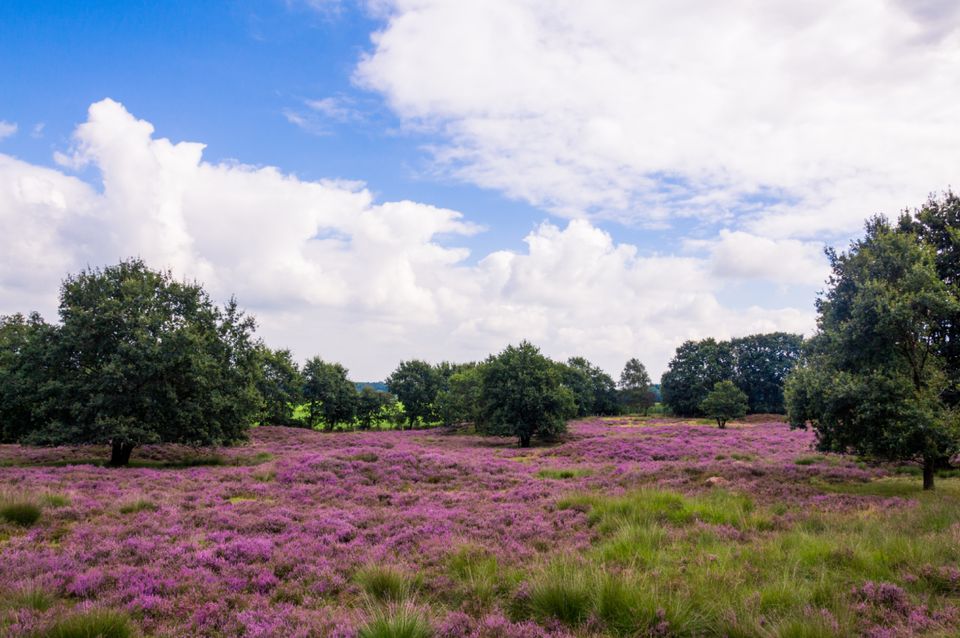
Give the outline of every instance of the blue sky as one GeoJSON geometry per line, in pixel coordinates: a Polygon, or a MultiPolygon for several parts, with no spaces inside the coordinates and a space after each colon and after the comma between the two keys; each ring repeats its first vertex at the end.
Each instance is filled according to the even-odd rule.
{"type": "Polygon", "coordinates": [[[203,282],[221,298],[235,293],[258,318],[268,343],[343,361],[361,378],[381,378],[402,358],[470,360],[527,337],[558,358],[581,353],[616,374],[625,359],[638,355],[658,375],[681,340],[773,330],[812,331],[814,297],[826,274],[823,245],[844,246],[870,214],[918,204],[956,175],[957,93],[940,79],[960,62],[956,10],[951,3],[858,0],[755,6],[745,0],[722,8],[698,0],[683,9],[621,2],[559,2],[550,11],[533,1],[464,3],[435,0],[265,0],[233,2],[5,2],[0,7],[0,233],[0,314],[37,308],[53,316],[58,280],[72,270],[134,254],[203,282]]]}

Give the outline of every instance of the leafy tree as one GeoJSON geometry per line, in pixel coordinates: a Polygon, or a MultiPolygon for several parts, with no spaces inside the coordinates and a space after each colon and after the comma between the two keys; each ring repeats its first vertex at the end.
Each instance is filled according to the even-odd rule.
{"type": "Polygon", "coordinates": [[[436,412],[442,423],[448,426],[463,423],[472,423],[476,425],[481,419],[481,401],[482,381],[481,366],[475,363],[460,365],[457,371],[452,373],[447,380],[446,388],[439,392],[436,402],[436,412]]]}
{"type": "Polygon", "coordinates": [[[396,398],[390,393],[379,391],[369,385],[363,387],[358,394],[356,402],[356,416],[360,429],[369,430],[375,422],[388,418],[389,411],[396,403],[396,398]]]}
{"type": "Polygon", "coordinates": [[[826,451],[851,452],[892,460],[913,461],[922,464],[924,489],[933,489],[935,465],[960,450],[956,410],[944,400],[952,377],[942,345],[960,311],[957,286],[941,277],[937,269],[937,250],[909,229],[893,230],[885,218],[877,217],[867,221],[865,238],[852,243],[846,254],[828,250],[832,270],[827,290],[818,300],[818,333],[811,341],[805,362],[789,377],[786,388],[786,401],[792,427],[807,427],[808,422],[816,431],[819,448],[826,451]]]}
{"type": "Polygon", "coordinates": [[[257,349],[258,360],[260,367],[260,374],[257,381],[257,388],[263,400],[263,407],[259,423],[277,425],[295,425],[300,423],[294,419],[294,408],[303,401],[303,392],[304,380],[296,363],[288,349],[273,350],[261,344],[257,349]]]}
{"type": "Polygon", "coordinates": [[[332,431],[336,426],[351,422],[356,414],[357,393],[355,384],[347,379],[348,371],[342,364],[326,362],[319,357],[313,357],[305,364],[303,373],[304,381],[303,395],[308,403],[308,424],[312,429],[322,421],[325,430],[332,431]]]}
{"type": "Polygon", "coordinates": [[[481,368],[482,383],[481,390],[481,410],[483,431],[492,434],[517,436],[521,447],[529,447],[533,436],[548,438],[563,432],[566,426],[566,419],[574,415],[576,408],[571,391],[562,385],[557,366],[541,354],[538,348],[523,340],[518,346],[509,346],[499,354],[490,357],[481,368]]]}
{"type": "Polygon", "coordinates": [[[734,362],[729,343],[709,338],[701,341],[685,341],[677,350],[661,380],[661,389],[664,401],[675,414],[682,416],[702,416],[700,405],[717,382],[732,378],[734,374],[734,362]]]}
{"type": "Polygon", "coordinates": [[[435,413],[434,404],[443,384],[443,375],[438,369],[421,360],[402,361],[396,370],[387,378],[386,382],[390,392],[396,396],[402,404],[407,417],[408,423],[412,426],[419,421],[430,422],[435,421],[435,413]]]}
{"type": "Polygon", "coordinates": [[[733,381],[748,397],[748,412],[753,413],[776,413],[781,414],[785,412],[783,389],[786,377],[796,364],[800,357],[803,345],[803,335],[778,332],[765,334],[758,334],[730,340],[730,347],[734,365],[733,381]]]}
{"type": "Polygon", "coordinates": [[[620,377],[619,385],[621,401],[628,411],[641,411],[645,415],[656,402],[656,395],[652,388],[650,377],[644,365],[636,358],[631,358],[625,365],[620,377]]]}
{"type": "Polygon", "coordinates": [[[46,327],[37,319],[31,319],[28,338],[13,357],[21,359],[13,368],[28,373],[19,379],[38,391],[37,408],[32,411],[31,431],[17,435],[21,442],[45,444],[111,444],[111,465],[126,465],[134,448],[142,443],[173,442],[192,444],[225,444],[246,438],[248,428],[261,406],[255,384],[258,374],[252,319],[244,316],[232,299],[222,311],[212,304],[199,284],[175,281],[169,272],[152,271],[141,260],[129,260],[108,268],[86,270],[63,281],[59,310],[61,326],[46,327]]]}
{"type": "Polygon", "coordinates": [[[715,384],[713,389],[701,403],[700,409],[706,415],[716,420],[719,428],[724,429],[728,420],[740,418],[746,414],[748,403],[747,395],[742,391],[729,379],[715,384]]]}
{"type": "Polygon", "coordinates": [[[608,374],[582,357],[572,357],[564,364],[559,364],[563,383],[572,391],[576,403],[578,416],[619,414],[619,405],[615,382],[608,374]]]}
{"type": "Polygon", "coordinates": [[[54,351],[53,342],[57,335],[57,328],[46,323],[39,314],[33,313],[27,318],[20,314],[0,318],[0,442],[7,443],[15,442],[45,424],[58,405],[46,400],[47,384],[59,377],[59,365],[52,357],[54,351]]]}

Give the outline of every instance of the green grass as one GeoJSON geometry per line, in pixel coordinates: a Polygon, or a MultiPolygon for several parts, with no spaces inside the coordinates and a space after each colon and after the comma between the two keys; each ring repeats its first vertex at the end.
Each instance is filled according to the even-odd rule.
{"type": "Polygon", "coordinates": [[[375,611],[370,619],[360,627],[357,634],[358,638],[430,638],[434,633],[432,628],[422,613],[411,607],[401,606],[392,609],[375,611]]]}
{"type": "Polygon", "coordinates": [[[375,601],[399,603],[411,599],[420,585],[419,579],[408,574],[399,568],[387,565],[370,564],[360,568],[354,575],[354,580],[367,595],[375,601]]]}
{"type": "Polygon", "coordinates": [[[539,470],[536,474],[538,478],[549,479],[567,479],[583,477],[592,474],[592,470],[585,468],[546,468],[539,470]]]}
{"type": "Polygon", "coordinates": [[[44,506],[56,508],[69,506],[71,504],[71,500],[68,496],[61,494],[52,492],[48,492],[41,495],[39,499],[44,506]]]}
{"type": "Polygon", "coordinates": [[[127,616],[115,611],[97,609],[72,615],[60,620],[48,630],[40,634],[40,638],[129,638],[134,635],[132,626],[127,616]]]}
{"type": "Polygon", "coordinates": [[[22,527],[29,527],[36,523],[41,517],[41,509],[33,500],[20,498],[15,498],[5,497],[0,503],[0,520],[22,527]]]}
{"type": "Polygon", "coordinates": [[[124,504],[120,506],[119,511],[122,514],[126,514],[137,513],[145,511],[153,512],[158,510],[160,506],[148,499],[142,498],[124,504]]]}
{"type": "Polygon", "coordinates": [[[55,597],[43,589],[35,588],[20,590],[10,595],[6,606],[16,609],[21,609],[28,608],[40,612],[44,612],[51,608],[55,601],[55,597]]]}
{"type": "Polygon", "coordinates": [[[822,484],[823,491],[871,496],[908,498],[916,502],[892,512],[879,506],[841,513],[780,506],[758,507],[745,495],[718,490],[699,495],[685,495],[663,490],[644,489],[613,497],[591,493],[574,494],[559,501],[557,507],[581,510],[597,534],[592,549],[576,561],[568,560],[530,569],[524,578],[526,596],[511,602],[514,617],[558,621],[574,629],[599,621],[603,635],[623,636],[648,635],[664,624],[670,635],[785,636],[808,637],[857,635],[864,627],[851,592],[866,581],[894,583],[904,588],[916,602],[934,610],[958,603],[959,591],[947,568],[960,562],[956,531],[960,522],[960,480],[941,480],[935,492],[922,492],[915,479],[895,478],[862,483],[822,484]]]}

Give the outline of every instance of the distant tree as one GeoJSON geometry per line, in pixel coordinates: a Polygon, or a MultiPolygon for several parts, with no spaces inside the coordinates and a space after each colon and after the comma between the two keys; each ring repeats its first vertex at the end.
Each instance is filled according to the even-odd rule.
{"type": "Polygon", "coordinates": [[[432,422],[436,419],[434,404],[443,384],[443,375],[437,368],[422,360],[402,361],[398,367],[386,380],[387,385],[391,393],[395,395],[402,404],[407,417],[408,422],[411,426],[420,421],[427,423],[432,422]]]}
{"type": "Polygon", "coordinates": [[[308,424],[313,428],[322,421],[325,430],[330,431],[339,425],[349,423],[353,420],[356,410],[357,393],[355,384],[347,379],[348,371],[341,364],[326,362],[319,357],[314,357],[307,361],[303,369],[304,385],[303,394],[308,404],[308,424]]]}
{"type": "Polygon", "coordinates": [[[702,416],[701,404],[716,383],[734,377],[734,363],[729,343],[709,338],[701,341],[687,341],[677,348],[676,352],[661,380],[661,389],[663,400],[675,414],[682,416],[702,416]]]}
{"type": "Polygon", "coordinates": [[[563,383],[573,392],[578,416],[599,415],[609,415],[619,413],[619,405],[615,381],[608,374],[582,357],[572,357],[564,364],[559,364],[563,383]]]}
{"type": "Polygon", "coordinates": [[[482,380],[481,368],[478,364],[472,363],[459,366],[456,372],[452,373],[447,380],[445,389],[441,390],[436,401],[436,413],[443,424],[448,426],[463,423],[472,423],[476,425],[481,419],[481,402],[482,380]]]}
{"type": "Polygon", "coordinates": [[[45,322],[39,314],[33,313],[28,317],[18,314],[0,317],[0,442],[5,443],[17,442],[33,431],[39,429],[56,416],[66,420],[66,412],[54,402],[48,401],[48,384],[58,378],[60,367],[55,355],[54,341],[59,329],[45,322]]]}
{"type": "Polygon", "coordinates": [[[748,396],[748,413],[774,413],[781,414],[785,412],[783,392],[784,384],[786,378],[801,356],[803,344],[803,335],[776,332],[764,334],[758,334],[730,340],[730,347],[734,368],[733,382],[748,396]]]}
{"type": "Polygon", "coordinates": [[[700,409],[706,416],[716,419],[719,428],[724,429],[728,420],[744,417],[746,413],[748,404],[747,395],[743,392],[729,379],[715,384],[713,389],[701,403],[700,409]]]}
{"type": "Polygon", "coordinates": [[[60,297],[60,327],[47,327],[35,316],[28,322],[27,339],[19,344],[13,369],[19,371],[19,379],[37,392],[31,412],[30,432],[17,432],[19,442],[45,444],[111,444],[111,465],[126,465],[135,446],[145,443],[170,442],[194,444],[225,444],[244,439],[260,408],[260,397],[255,385],[258,375],[252,318],[245,317],[232,299],[222,311],[215,307],[199,284],[175,281],[170,273],[153,271],[138,259],[101,269],[86,270],[63,281],[60,297]]]}
{"type": "Polygon", "coordinates": [[[797,367],[787,380],[786,403],[792,427],[814,427],[820,450],[855,453],[885,459],[917,462],[922,466],[924,489],[933,489],[935,466],[960,450],[957,411],[946,399],[953,375],[949,367],[949,350],[943,347],[960,314],[960,297],[957,285],[940,274],[937,268],[938,251],[908,227],[894,230],[886,219],[877,217],[867,221],[865,238],[852,243],[846,254],[828,250],[832,270],[827,290],[818,300],[818,332],[811,341],[803,365],[797,367]]]}
{"type": "Polygon", "coordinates": [[[300,423],[293,418],[296,406],[302,403],[304,380],[296,363],[288,349],[273,350],[261,344],[257,349],[257,354],[260,371],[256,386],[262,398],[261,423],[275,425],[294,425],[300,423]]]}
{"type": "Polygon", "coordinates": [[[637,358],[630,358],[621,373],[619,384],[621,401],[627,411],[635,412],[640,411],[645,415],[656,402],[656,395],[652,389],[651,380],[645,366],[637,358]]]}
{"type": "Polygon", "coordinates": [[[361,388],[356,401],[356,419],[361,430],[369,430],[375,422],[388,418],[389,409],[396,403],[396,398],[390,393],[379,391],[368,385],[361,388]]]}
{"type": "Polygon", "coordinates": [[[517,346],[509,346],[499,354],[490,357],[481,368],[482,382],[481,394],[483,431],[487,433],[517,436],[521,447],[529,447],[533,436],[548,438],[565,431],[566,419],[574,415],[576,409],[571,391],[562,385],[558,368],[555,364],[540,353],[539,349],[524,340],[517,346]]]}

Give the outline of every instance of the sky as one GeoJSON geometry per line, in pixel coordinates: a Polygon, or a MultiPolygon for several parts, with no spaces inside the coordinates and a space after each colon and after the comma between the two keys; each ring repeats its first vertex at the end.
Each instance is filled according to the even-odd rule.
{"type": "Polygon", "coordinates": [[[258,333],[269,346],[344,363],[356,380],[384,379],[401,359],[475,361],[526,338],[556,359],[582,355],[616,376],[628,358],[637,357],[659,378],[677,346],[687,339],[722,338],[779,330],[813,334],[816,297],[829,273],[824,247],[846,247],[873,213],[895,215],[954,185],[960,162],[960,7],[954,0],[812,0],[808,2],[683,0],[667,3],[618,0],[240,0],[233,2],[41,2],[13,0],[0,4],[0,315],[37,310],[54,322],[60,283],[67,274],[133,257],[203,284],[218,303],[233,295],[258,321],[258,333]]]}

